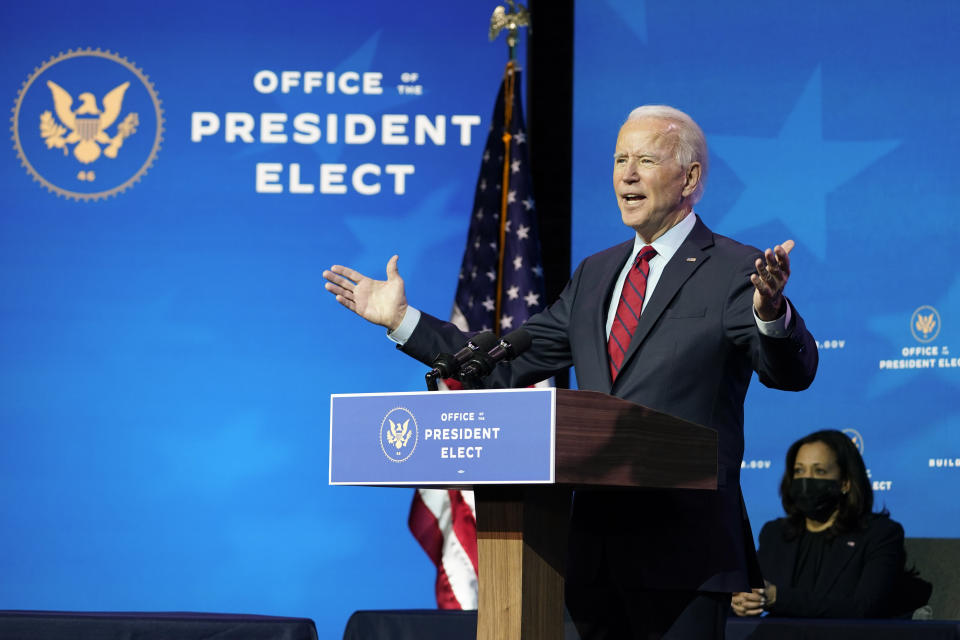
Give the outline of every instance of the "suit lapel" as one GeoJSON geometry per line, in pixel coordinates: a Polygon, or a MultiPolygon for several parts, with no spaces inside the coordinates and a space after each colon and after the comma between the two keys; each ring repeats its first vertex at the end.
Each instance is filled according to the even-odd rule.
{"type": "Polygon", "coordinates": [[[708,250],[713,244],[713,234],[698,217],[695,226],[665,267],[656,286],[649,302],[642,313],[636,330],[632,338],[624,360],[622,368],[626,368],[635,354],[671,301],[694,272],[702,266],[710,256],[708,250]]]}
{"type": "Polygon", "coordinates": [[[816,582],[816,588],[818,592],[825,592],[829,591],[858,550],[858,536],[853,534],[845,534],[837,537],[827,548],[821,567],[821,573],[816,582]]]}

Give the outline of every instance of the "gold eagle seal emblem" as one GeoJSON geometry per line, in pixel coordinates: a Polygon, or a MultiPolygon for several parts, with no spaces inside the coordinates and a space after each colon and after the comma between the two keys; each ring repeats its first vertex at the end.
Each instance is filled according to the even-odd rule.
{"type": "Polygon", "coordinates": [[[386,457],[390,460],[398,463],[406,461],[413,453],[416,448],[418,437],[418,426],[415,418],[409,410],[403,407],[397,407],[388,412],[381,423],[380,432],[380,447],[386,457]]]}
{"type": "Polygon", "coordinates": [[[98,49],[79,49],[57,55],[35,69],[18,93],[12,119],[13,142],[21,163],[32,178],[57,195],[77,200],[97,200],[121,193],[141,179],[154,162],[161,145],[164,120],[159,98],[153,85],[139,68],[125,58],[111,52],[98,49]]]}
{"type": "Polygon", "coordinates": [[[910,323],[912,335],[918,342],[925,343],[931,342],[938,336],[940,329],[940,316],[936,309],[929,305],[925,305],[916,309],[912,314],[910,323]]]}
{"type": "Polygon", "coordinates": [[[858,430],[851,428],[845,428],[841,431],[848,436],[856,447],[862,456],[864,453],[864,442],[863,437],[858,430]]]}
{"type": "Polygon", "coordinates": [[[73,98],[67,91],[49,79],[46,83],[52,94],[56,113],[60,121],[70,130],[67,137],[62,137],[66,130],[47,110],[40,115],[40,132],[49,148],[61,148],[67,154],[67,144],[76,143],[72,153],[81,164],[89,164],[97,160],[101,153],[101,144],[109,145],[102,152],[109,158],[116,158],[123,139],[133,134],[138,123],[138,113],[129,113],[117,129],[116,135],[112,137],[106,133],[120,113],[124,95],[130,84],[128,80],[110,91],[103,97],[103,112],[97,108],[95,95],[87,91],[80,94],[81,105],[75,110],[71,110],[73,98]]]}

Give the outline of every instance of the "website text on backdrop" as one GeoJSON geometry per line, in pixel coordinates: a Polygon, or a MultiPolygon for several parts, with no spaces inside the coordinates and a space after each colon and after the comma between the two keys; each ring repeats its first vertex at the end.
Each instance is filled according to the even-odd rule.
{"type": "MultiPolygon", "coordinates": [[[[703,193],[708,162],[706,142],[698,125],[687,115],[669,106],[647,105],[633,110],[619,131],[614,158],[613,185],[623,223],[634,231],[634,238],[584,259],[555,303],[523,324],[533,337],[532,348],[514,361],[497,368],[487,381],[489,387],[521,387],[573,365],[579,388],[604,392],[718,431],[718,491],[691,492],[651,491],[628,492],[577,491],[572,505],[566,602],[583,637],[721,637],[731,592],[744,592],[761,584],[750,528],[740,491],[739,476],[743,452],[743,402],[753,371],[766,387],[797,391],[807,388],[814,379],[818,361],[816,343],[793,304],[782,294],[790,276],[791,240],[763,252],[712,232],[692,209],[703,193]],[[647,245],[656,251],[637,262],[642,278],[633,273],[634,260],[647,245]],[[623,287],[645,282],[644,290],[622,296],[623,287]],[[625,308],[639,301],[640,310],[625,308]]],[[[385,328],[405,353],[427,364],[439,352],[454,352],[469,338],[454,326],[408,305],[396,255],[387,262],[387,280],[375,280],[340,264],[324,272],[327,288],[344,307],[385,328]]],[[[775,429],[778,416],[760,416],[775,429]]]]}

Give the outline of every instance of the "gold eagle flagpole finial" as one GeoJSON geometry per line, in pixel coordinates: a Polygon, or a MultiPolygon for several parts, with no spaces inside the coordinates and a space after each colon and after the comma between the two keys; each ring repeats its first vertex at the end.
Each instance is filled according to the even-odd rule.
{"type": "Polygon", "coordinates": [[[504,6],[497,6],[491,16],[489,34],[489,38],[491,42],[496,39],[500,32],[505,29],[507,30],[507,42],[509,49],[509,56],[511,61],[516,61],[516,47],[520,27],[528,27],[532,32],[530,14],[526,7],[512,0],[506,0],[511,9],[508,13],[504,6]]]}

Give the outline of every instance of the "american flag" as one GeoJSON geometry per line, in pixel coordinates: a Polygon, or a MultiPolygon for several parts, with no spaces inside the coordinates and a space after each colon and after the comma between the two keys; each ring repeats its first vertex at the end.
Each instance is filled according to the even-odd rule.
{"type": "MultiPolygon", "coordinates": [[[[483,155],[451,319],[461,330],[473,332],[491,330],[500,335],[518,327],[531,315],[543,309],[545,296],[534,202],[528,161],[527,140],[520,97],[522,84],[519,71],[511,61],[507,66],[494,108],[493,119],[483,155]]],[[[476,522],[473,495],[468,491],[418,489],[415,494],[409,517],[410,529],[437,567],[436,595],[440,609],[476,609],[478,600],[476,522]]]]}
{"type": "Polygon", "coordinates": [[[473,209],[456,293],[452,319],[462,330],[477,331],[492,330],[499,334],[517,328],[530,316],[544,308],[544,288],[535,210],[528,159],[527,142],[520,96],[520,73],[509,64],[499,92],[478,178],[473,209]],[[509,134],[509,147],[503,141],[509,134]]]}

